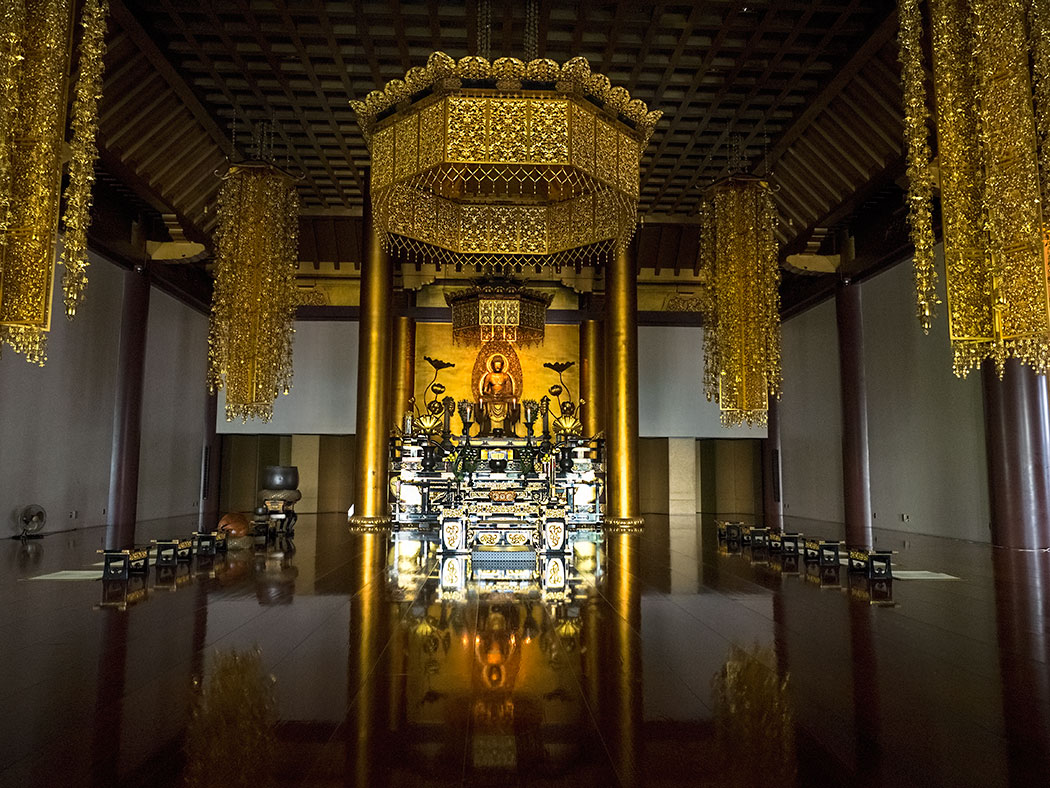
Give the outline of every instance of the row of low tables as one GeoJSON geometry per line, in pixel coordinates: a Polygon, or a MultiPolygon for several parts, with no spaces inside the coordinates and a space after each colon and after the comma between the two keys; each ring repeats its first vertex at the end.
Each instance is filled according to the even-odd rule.
{"type": "Polygon", "coordinates": [[[815,564],[821,568],[839,568],[845,556],[848,572],[863,575],[869,580],[886,581],[892,580],[892,551],[847,547],[844,542],[838,541],[806,538],[800,533],[789,533],[768,528],[746,525],[740,522],[718,521],[717,526],[718,543],[727,545],[730,550],[747,546],[753,550],[767,550],[782,556],[800,558],[807,564],[815,564]]]}
{"type": "Polygon", "coordinates": [[[221,530],[213,532],[195,532],[188,538],[179,538],[152,540],[150,545],[125,549],[110,549],[98,551],[104,556],[102,580],[127,580],[133,575],[146,575],[149,570],[151,553],[155,558],[154,564],[159,568],[174,567],[181,563],[189,563],[194,555],[203,556],[211,556],[227,551],[227,533],[221,530]]]}

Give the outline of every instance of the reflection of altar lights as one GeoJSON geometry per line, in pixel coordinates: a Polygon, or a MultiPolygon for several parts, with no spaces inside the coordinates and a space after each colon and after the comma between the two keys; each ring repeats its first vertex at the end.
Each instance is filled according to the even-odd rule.
{"type": "Polygon", "coordinates": [[[529,550],[484,550],[463,554],[441,553],[438,543],[418,532],[406,530],[394,533],[388,560],[389,587],[400,593],[426,583],[436,568],[435,599],[447,602],[465,601],[470,598],[490,595],[541,599],[546,603],[559,605],[569,603],[583,590],[595,588],[602,577],[602,556],[601,537],[574,538],[564,551],[546,553],[529,550]]]}
{"type": "Polygon", "coordinates": [[[419,556],[430,556],[412,576],[414,591],[410,598],[400,595],[401,578],[388,577],[387,592],[398,601],[400,624],[392,642],[398,643],[404,667],[401,740],[403,749],[429,760],[447,736],[466,752],[466,768],[485,782],[501,782],[499,774],[548,774],[546,770],[577,756],[588,756],[582,739],[578,751],[559,743],[553,750],[519,746],[520,741],[552,742],[551,735],[564,730],[585,730],[588,720],[585,698],[580,692],[580,676],[592,668],[592,654],[596,654],[598,618],[586,613],[588,602],[597,598],[597,574],[577,572],[576,557],[582,555],[593,563],[602,553],[604,542],[599,534],[588,534],[589,542],[563,552],[493,551],[502,554],[527,552],[532,561],[527,580],[517,580],[519,569],[499,572],[500,559],[487,555],[492,576],[480,579],[475,562],[481,550],[453,555],[442,554],[435,537],[411,528],[394,529],[390,553],[415,552],[414,542],[421,542],[419,556]]]}

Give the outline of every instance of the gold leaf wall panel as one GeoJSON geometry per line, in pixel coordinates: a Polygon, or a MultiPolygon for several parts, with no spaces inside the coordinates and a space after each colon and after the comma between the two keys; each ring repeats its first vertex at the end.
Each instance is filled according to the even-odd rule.
{"type": "MultiPolygon", "coordinates": [[[[455,368],[442,371],[437,379],[447,388],[444,396],[451,396],[455,399],[473,398],[471,390],[471,375],[479,347],[453,344],[451,323],[429,323],[417,322],[415,340],[415,395],[417,403],[422,403],[426,387],[433,375],[433,370],[423,358],[427,356],[455,363],[455,368]]],[[[558,382],[557,374],[541,366],[546,362],[558,360],[579,361],[579,328],[574,325],[546,325],[543,346],[528,347],[514,346],[522,367],[523,385],[522,399],[539,399],[547,393],[548,387],[558,382]]],[[[571,389],[574,399],[579,397],[578,364],[569,369],[564,376],[571,389]]],[[[457,431],[460,426],[457,416],[453,421],[453,426],[457,431]]]]}

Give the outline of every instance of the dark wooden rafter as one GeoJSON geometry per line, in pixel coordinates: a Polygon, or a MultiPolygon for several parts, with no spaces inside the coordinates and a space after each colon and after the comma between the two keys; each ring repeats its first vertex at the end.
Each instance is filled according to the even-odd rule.
{"type": "Polygon", "coordinates": [[[176,239],[182,236],[206,244],[210,242],[209,218],[199,204],[192,209],[173,195],[166,178],[170,171],[211,173],[225,161],[223,149],[224,138],[214,119],[199,102],[186,82],[166,58],[152,38],[120,0],[112,0],[108,64],[100,110],[99,150],[102,163],[160,214],[172,218],[168,228],[176,239]]]}
{"type": "MultiPolygon", "coordinates": [[[[750,38],[743,51],[739,54],[729,75],[724,79],[713,101],[715,105],[720,104],[743,68],[745,63],[753,56],[755,49],[770,25],[774,11],[771,9],[766,11],[759,23],[753,30],[750,38]]],[[[714,155],[725,151],[731,130],[735,128],[732,119],[725,127],[713,146],[708,146],[708,152],[699,167],[694,167],[685,189],[692,189],[701,177],[709,173],[708,167],[714,155]]],[[[684,152],[688,155],[695,146],[697,141],[711,121],[711,116],[701,119],[698,130],[689,141],[684,152]]],[[[757,81],[748,94],[740,104],[740,110],[746,109],[757,94],[765,79],[757,81]]],[[[665,188],[672,183],[687,157],[681,156],[665,184],[665,188]]],[[[783,54],[781,49],[766,68],[765,78],[768,78],[774,67],[778,65],[783,54]]],[[[804,25],[808,20],[809,10],[800,19],[788,40],[792,42],[800,26],[804,25]]],[[[687,191],[681,191],[671,207],[672,212],[680,205],[687,191]]],[[[795,79],[799,78],[803,72],[798,70],[795,79]]],[[[699,83],[695,79],[693,91],[699,83]]],[[[786,89],[781,92],[781,97],[787,93],[786,89]]]]}
{"type": "MultiPolygon", "coordinates": [[[[831,27],[824,33],[819,46],[808,54],[801,68],[796,70],[765,111],[767,114],[775,112],[787,98],[816,59],[817,55],[838,32],[856,8],[858,3],[854,2],[842,12],[831,27]]],[[[772,75],[774,68],[780,65],[784,54],[784,47],[774,57],[770,64],[740,105],[742,109],[747,108],[756,97],[772,75]]],[[[729,141],[730,126],[727,126],[686,185],[686,189],[692,188],[696,183],[701,172],[706,171],[711,162],[713,153],[726,145],[729,141]]],[[[812,10],[807,10],[800,18],[798,23],[789,34],[788,43],[792,45],[810,20],[812,10]]],[[[739,144],[742,152],[746,150],[746,146],[754,141],[755,129],[747,137],[741,139],[739,144]]],[[[738,61],[736,74],[749,53],[745,53],[738,61]]],[[[675,205],[681,202],[680,196],[675,205]]]]}

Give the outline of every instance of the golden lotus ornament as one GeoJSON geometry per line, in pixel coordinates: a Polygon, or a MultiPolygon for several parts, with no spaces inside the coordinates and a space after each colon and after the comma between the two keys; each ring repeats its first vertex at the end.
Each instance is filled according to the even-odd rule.
{"type": "Polygon", "coordinates": [[[547,264],[560,265],[607,258],[618,245],[629,241],[634,231],[639,193],[639,161],[660,115],[601,75],[592,73],[586,59],[576,57],[562,65],[543,58],[526,63],[517,59],[469,57],[456,61],[443,52],[434,52],[425,66],[410,69],[404,80],[393,80],[361,101],[351,102],[372,151],[371,190],[375,227],[386,247],[442,263],[500,272],[547,264]]]}

